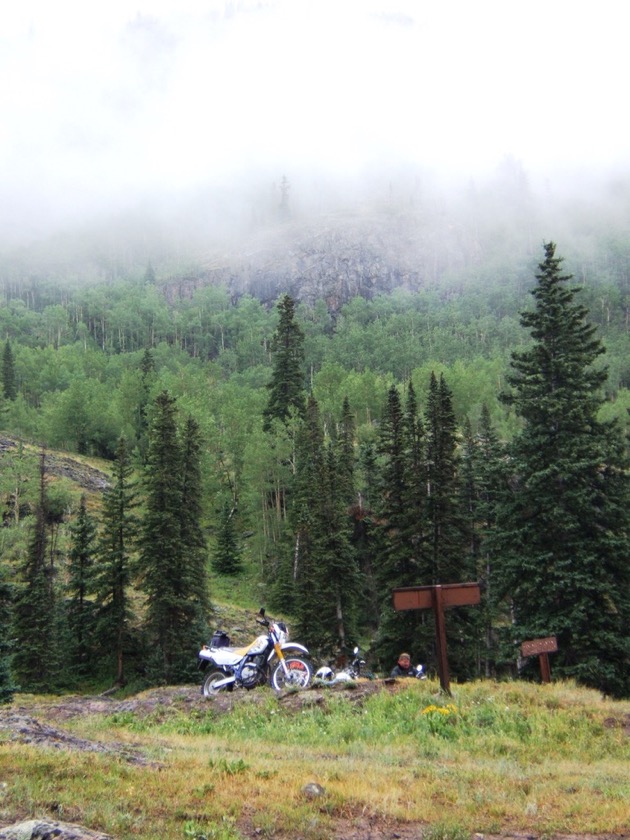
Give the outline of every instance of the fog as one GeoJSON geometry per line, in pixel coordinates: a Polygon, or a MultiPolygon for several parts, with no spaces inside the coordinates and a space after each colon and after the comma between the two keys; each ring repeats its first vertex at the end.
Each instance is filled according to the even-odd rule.
{"type": "Polygon", "coordinates": [[[4,9],[0,45],[1,242],[20,242],[106,214],[142,209],[175,214],[194,197],[197,211],[217,219],[252,215],[284,177],[310,209],[329,209],[340,195],[357,201],[395,179],[426,178],[452,183],[484,178],[506,159],[517,161],[534,184],[598,183],[629,170],[625,85],[628,71],[625,5],[617,0],[510,3],[500,0],[244,0],[115,0],[102,4],[68,0],[25,0],[4,9]]]}

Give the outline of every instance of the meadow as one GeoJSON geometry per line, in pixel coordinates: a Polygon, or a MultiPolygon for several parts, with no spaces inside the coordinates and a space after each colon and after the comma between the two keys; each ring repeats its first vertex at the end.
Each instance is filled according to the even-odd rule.
{"type": "MultiPolygon", "coordinates": [[[[437,682],[402,681],[336,692],[323,688],[302,692],[298,702],[287,702],[266,688],[234,696],[228,710],[208,700],[180,708],[155,706],[148,714],[130,702],[118,705],[114,714],[80,714],[62,722],[63,729],[84,739],[125,746],[143,755],[144,763],[130,763],[120,751],[97,753],[49,748],[15,741],[0,727],[0,825],[45,816],[103,831],[120,840],[238,840],[245,837],[318,839],[362,836],[360,826],[371,825],[372,837],[423,837],[427,840],[461,840],[474,834],[499,835],[522,833],[548,839],[557,835],[630,836],[630,701],[612,701],[572,683],[477,682],[453,686],[451,698],[440,692],[437,682]],[[380,824],[391,832],[378,834],[380,824]]],[[[59,698],[17,696],[14,702],[44,721],[47,702],[59,704],[59,698]]]]}

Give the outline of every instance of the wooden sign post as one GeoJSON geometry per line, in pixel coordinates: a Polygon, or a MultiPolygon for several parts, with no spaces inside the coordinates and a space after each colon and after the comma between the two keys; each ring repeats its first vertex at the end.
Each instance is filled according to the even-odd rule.
{"type": "Polygon", "coordinates": [[[549,683],[551,679],[550,674],[550,666],[548,653],[557,651],[558,648],[556,636],[543,638],[524,642],[521,645],[521,655],[524,657],[535,655],[539,656],[542,683],[549,683]]]}
{"type": "Polygon", "coordinates": [[[467,583],[398,588],[393,590],[394,609],[398,611],[417,609],[433,609],[435,620],[439,676],[442,689],[450,695],[450,679],[447,655],[444,609],[447,607],[480,604],[480,588],[478,582],[467,583]]]}

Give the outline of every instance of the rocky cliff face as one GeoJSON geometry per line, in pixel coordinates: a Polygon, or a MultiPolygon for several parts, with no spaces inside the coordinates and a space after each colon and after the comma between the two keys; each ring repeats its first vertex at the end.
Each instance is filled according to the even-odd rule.
{"type": "Polygon", "coordinates": [[[219,255],[209,255],[198,272],[172,278],[163,285],[169,301],[191,297],[197,289],[209,284],[226,286],[234,298],[248,294],[271,306],[281,293],[289,293],[295,300],[311,304],[323,299],[332,313],[357,295],[369,299],[398,288],[414,291],[437,284],[445,272],[462,269],[476,260],[479,247],[459,226],[444,224],[444,220],[415,213],[406,214],[382,212],[362,215],[332,215],[304,223],[293,221],[245,238],[241,245],[219,255]]]}

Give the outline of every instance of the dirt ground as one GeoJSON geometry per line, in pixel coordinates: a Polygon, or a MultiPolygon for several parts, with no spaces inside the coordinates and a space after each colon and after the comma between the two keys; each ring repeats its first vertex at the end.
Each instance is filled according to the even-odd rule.
{"type": "MultiPolygon", "coordinates": [[[[149,764],[141,750],[125,744],[104,744],[79,738],[63,728],[64,723],[79,715],[107,715],[129,711],[139,716],[161,714],[166,717],[176,711],[207,710],[210,704],[215,714],[228,714],[235,704],[263,702],[265,695],[257,691],[228,693],[205,699],[197,687],[182,686],[153,689],[124,700],[118,700],[105,696],[70,696],[36,704],[20,705],[18,696],[15,703],[0,708],[0,736],[15,742],[32,744],[50,748],[112,753],[134,764],[149,764]]],[[[334,840],[421,840],[427,824],[398,822],[357,813],[353,818],[338,818],[335,824],[334,840]]],[[[306,691],[281,695],[277,699],[284,707],[298,712],[308,706],[325,705],[332,691],[345,691],[350,702],[360,704],[375,691],[397,691],[401,684],[394,680],[379,680],[360,684],[350,689],[344,686],[320,688],[316,686],[306,691]]],[[[630,832],[622,835],[591,835],[577,834],[545,836],[544,840],[630,840],[630,832]]],[[[542,840],[533,834],[477,835],[471,840],[542,840]]],[[[242,835],[253,840],[261,835],[245,815],[237,827],[242,835]]],[[[0,822],[0,838],[7,825],[0,822]]],[[[64,834],[55,834],[56,840],[63,840],[64,834]]],[[[277,840],[300,840],[299,836],[277,840]]],[[[617,720],[610,725],[623,725],[617,720]]],[[[28,815],[22,815],[20,819],[29,819],[28,815]]]]}

